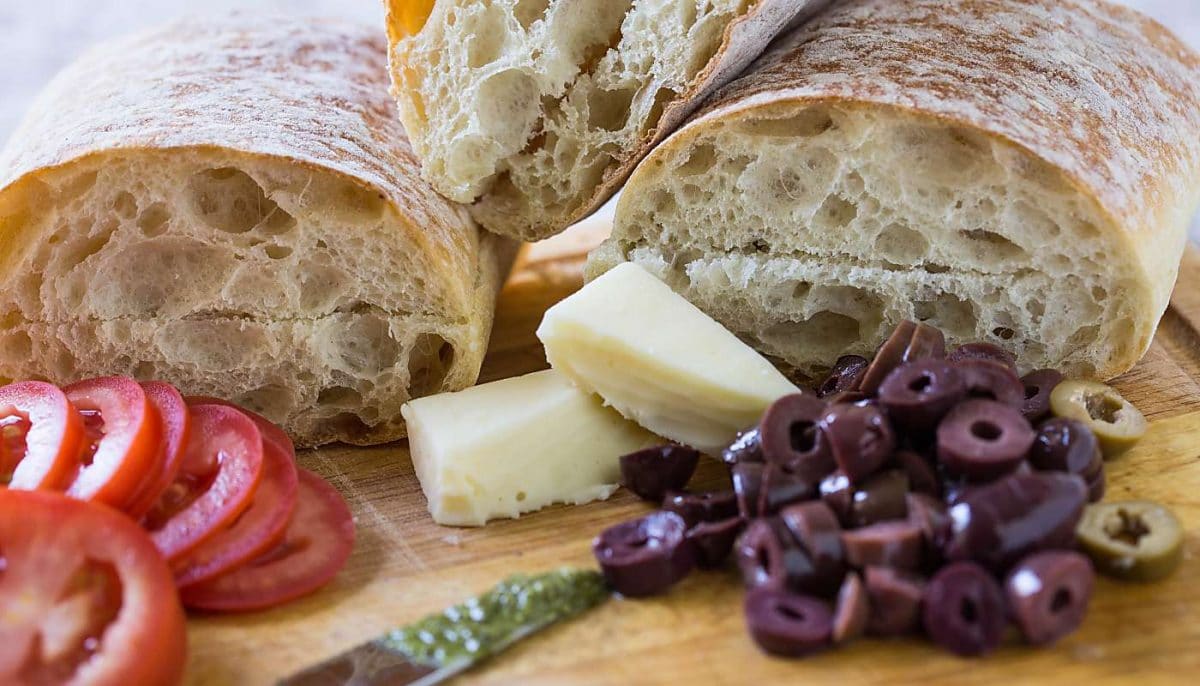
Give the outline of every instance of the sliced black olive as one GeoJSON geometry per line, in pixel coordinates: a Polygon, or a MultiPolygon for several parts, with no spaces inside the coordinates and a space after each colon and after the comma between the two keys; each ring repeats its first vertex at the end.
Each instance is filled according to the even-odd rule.
{"type": "Polygon", "coordinates": [[[619,460],[622,485],[643,499],[657,503],[662,501],[667,492],[684,488],[696,470],[700,454],[697,450],[679,445],[670,444],[641,450],[622,456],[619,460]]]}
{"type": "Polygon", "coordinates": [[[682,518],[671,512],[656,512],[643,518],[611,527],[600,534],[593,543],[593,552],[609,585],[618,592],[629,597],[643,597],[663,593],[687,575],[695,565],[695,555],[691,542],[686,539],[686,525],[682,518]]]}

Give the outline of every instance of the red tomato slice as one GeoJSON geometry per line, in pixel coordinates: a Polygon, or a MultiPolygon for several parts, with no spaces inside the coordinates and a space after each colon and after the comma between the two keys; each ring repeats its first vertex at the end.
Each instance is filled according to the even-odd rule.
{"type": "Polygon", "coordinates": [[[84,436],[82,419],[60,389],[48,383],[28,381],[6,385],[0,388],[0,486],[26,490],[45,489],[66,490],[74,475],[84,436]]]}
{"type": "Polygon", "coordinates": [[[186,653],[185,617],[174,590],[171,572],[146,534],[124,515],[100,504],[83,502],[52,492],[0,491],[0,657],[0,684],[76,684],[80,685],[171,684],[181,681],[186,653]]]}
{"type": "Polygon", "coordinates": [[[188,407],[179,392],[171,385],[160,382],[147,382],[141,384],[147,398],[160,420],[160,454],[153,469],[147,471],[135,497],[125,511],[136,520],[141,520],[178,476],[189,431],[190,415],[188,407]]]}
{"type": "MultiPolygon", "coordinates": [[[[282,541],[297,502],[298,479],[294,453],[284,450],[273,441],[263,438],[264,460],[263,475],[249,507],[230,527],[217,533],[203,543],[174,566],[177,585],[181,587],[206,581],[236,567],[276,546],[282,541]]],[[[265,438],[268,435],[261,423],[257,422],[265,438]]]]}
{"type": "Polygon", "coordinates": [[[339,492],[320,477],[305,470],[299,470],[299,498],[295,512],[281,544],[243,566],[209,581],[181,589],[180,593],[185,605],[194,609],[225,612],[253,611],[276,606],[315,592],[334,578],[348,559],[354,544],[354,523],[350,510],[339,492]]]}
{"type": "Polygon", "coordinates": [[[264,440],[275,443],[280,449],[290,454],[294,457],[295,453],[295,447],[290,437],[278,426],[263,416],[229,401],[217,398],[204,396],[189,396],[186,400],[189,406],[200,405],[217,405],[235,408],[254,420],[260,431],[264,440]]]}
{"type": "Polygon", "coordinates": [[[66,396],[80,413],[90,439],[82,451],[77,475],[67,491],[68,495],[77,499],[98,501],[122,510],[131,503],[146,473],[156,468],[161,432],[159,419],[141,386],[131,378],[105,377],[78,382],[62,389],[66,396]]]}
{"type": "Polygon", "coordinates": [[[173,562],[180,560],[218,532],[230,526],[249,507],[263,471],[263,444],[260,433],[253,421],[233,408],[211,405],[190,407],[191,419],[190,430],[178,476],[142,521],[164,557],[173,562]]]}

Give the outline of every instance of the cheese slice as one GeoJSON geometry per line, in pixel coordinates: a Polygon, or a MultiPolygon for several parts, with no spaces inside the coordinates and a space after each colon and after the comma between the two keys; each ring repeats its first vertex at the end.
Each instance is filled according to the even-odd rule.
{"type": "Polygon", "coordinates": [[[715,455],[733,440],[738,432],[756,424],[764,410],[779,397],[800,391],[760,354],[641,267],[627,262],[616,267],[548,311],[537,333],[555,370],[571,378],[580,387],[595,392],[626,417],[657,434],[715,455]]]}
{"type": "Polygon", "coordinates": [[[579,504],[608,498],[617,488],[620,456],[662,441],[603,405],[598,397],[574,387],[567,378],[551,370],[478,386],[467,390],[413,400],[401,408],[407,423],[412,460],[434,520],[441,525],[480,526],[493,519],[512,518],[557,503],[579,504]]]}

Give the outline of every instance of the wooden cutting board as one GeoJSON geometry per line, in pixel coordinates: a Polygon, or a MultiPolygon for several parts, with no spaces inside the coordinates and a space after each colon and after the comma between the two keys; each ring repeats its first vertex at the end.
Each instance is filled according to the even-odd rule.
{"type": "MultiPolygon", "coordinates": [[[[1144,363],[1114,384],[1155,422],[1149,437],[1134,452],[1109,465],[1109,499],[1150,498],[1171,505],[1189,529],[1184,567],[1169,581],[1144,587],[1100,580],[1085,627],[1050,650],[1032,650],[1011,639],[997,655],[983,661],[953,658],[921,640],[863,640],[845,649],[800,661],[770,659],[758,651],[742,627],[740,583],[733,572],[695,573],[663,599],[615,602],[526,642],[461,678],[458,683],[515,684],[737,684],[789,682],[808,684],[941,683],[954,684],[1071,683],[1184,683],[1200,675],[1200,253],[1190,250],[1172,306],[1144,363]]],[[[350,563],[334,584],[316,595],[274,611],[242,616],[192,618],[188,678],[190,684],[264,684],[397,626],[467,598],[515,572],[537,572],[565,565],[591,565],[590,540],[605,526],[646,513],[650,508],[623,491],[605,503],[559,508],[473,530],[442,529],[430,520],[404,444],[373,449],[328,448],[301,455],[301,463],[325,476],[346,495],[356,516],[359,540],[350,563]]],[[[484,381],[540,370],[547,364],[533,333],[545,309],[580,286],[583,256],[597,238],[594,229],[566,235],[526,250],[502,298],[484,381]]],[[[703,466],[698,478],[709,488],[723,484],[722,468],[714,462],[703,466]]]]}

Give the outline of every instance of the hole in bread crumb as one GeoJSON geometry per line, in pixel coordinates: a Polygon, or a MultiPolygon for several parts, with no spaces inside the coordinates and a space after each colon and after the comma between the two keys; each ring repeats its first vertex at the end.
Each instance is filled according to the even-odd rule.
{"type": "Polygon", "coordinates": [[[293,251],[292,247],[272,244],[266,246],[265,249],[266,254],[270,259],[277,260],[285,259],[291,255],[293,251]]]}
{"type": "Polygon", "coordinates": [[[699,144],[693,146],[687,159],[677,167],[678,174],[682,176],[693,176],[705,173],[712,169],[716,162],[716,150],[711,144],[699,144]]]}
{"type": "Polygon", "coordinates": [[[58,199],[60,203],[66,203],[76,198],[80,197],[92,189],[96,184],[98,177],[98,171],[87,171],[71,177],[56,188],[59,195],[58,199]]]}
{"type": "Polygon", "coordinates": [[[834,122],[828,110],[821,108],[811,108],[802,111],[790,117],[770,119],[751,119],[741,124],[739,128],[742,133],[752,136],[799,138],[818,136],[834,127],[834,122]]]}
{"type": "Polygon", "coordinates": [[[513,10],[513,14],[520,25],[527,30],[537,21],[545,15],[549,5],[549,0],[518,0],[513,10]]]}
{"type": "Polygon", "coordinates": [[[91,257],[102,251],[111,239],[117,227],[115,221],[111,220],[100,226],[95,235],[85,236],[63,247],[62,263],[73,267],[81,264],[91,257]]]}
{"type": "Polygon", "coordinates": [[[317,403],[320,405],[341,408],[357,408],[361,406],[363,402],[362,395],[355,389],[343,386],[335,386],[323,389],[318,393],[317,403]]]}
{"type": "Polygon", "coordinates": [[[466,40],[467,44],[468,66],[472,69],[479,69],[496,61],[502,54],[507,35],[501,14],[503,10],[494,7],[484,11],[488,16],[483,20],[491,24],[473,32],[466,40]]]}
{"type": "Polygon", "coordinates": [[[286,419],[296,405],[295,397],[291,389],[285,386],[276,384],[269,384],[241,394],[235,398],[235,403],[262,415],[275,422],[280,422],[286,419]]]}
{"type": "Polygon", "coordinates": [[[266,196],[262,187],[251,177],[243,171],[233,168],[217,168],[195,174],[189,182],[192,198],[193,211],[200,220],[212,228],[229,233],[246,233],[280,210],[276,204],[266,196]]]}
{"type": "Polygon", "coordinates": [[[992,330],[993,335],[1003,340],[1008,341],[1013,339],[1016,334],[1013,329],[1006,327],[998,327],[992,330]]]}
{"type": "Polygon", "coordinates": [[[974,336],[976,329],[976,316],[974,306],[969,302],[963,301],[953,294],[949,293],[942,293],[932,300],[919,301],[914,304],[914,314],[918,321],[928,322],[942,329],[948,334],[956,338],[968,338],[974,336]]]}
{"type": "Polygon", "coordinates": [[[669,88],[661,88],[656,93],[651,107],[643,128],[642,134],[657,129],[658,125],[667,106],[678,98],[679,94],[675,91],[669,88]]]}
{"type": "Polygon", "coordinates": [[[455,356],[454,347],[444,338],[432,332],[418,335],[409,351],[408,369],[409,373],[409,391],[411,397],[420,397],[440,389],[445,378],[453,364],[455,356]]]}
{"type": "Polygon", "coordinates": [[[680,24],[684,32],[688,32],[695,25],[697,18],[697,9],[695,3],[689,2],[682,2],[680,9],[680,24]]]}
{"type": "Polygon", "coordinates": [[[858,216],[858,207],[839,195],[831,195],[825,201],[814,217],[814,221],[830,229],[848,227],[858,216]]]}
{"type": "Polygon", "coordinates": [[[327,363],[331,368],[357,377],[373,377],[397,364],[401,356],[402,345],[392,337],[389,321],[384,314],[364,313],[340,316],[323,331],[321,350],[327,363]]]}
{"type": "Polygon", "coordinates": [[[136,200],[131,193],[123,191],[116,196],[112,203],[112,209],[120,216],[125,219],[131,219],[138,213],[138,205],[136,200]]]}
{"type": "Polygon", "coordinates": [[[372,427],[356,414],[347,412],[343,412],[332,417],[328,422],[340,436],[352,440],[361,438],[369,435],[372,427]]]}
{"type": "Polygon", "coordinates": [[[1089,347],[1099,340],[1100,325],[1088,325],[1078,329],[1068,338],[1067,347],[1069,351],[1073,351],[1089,347]]]}
{"type": "Polygon", "coordinates": [[[1092,287],[1091,291],[1093,299],[1098,303],[1104,302],[1108,297],[1108,291],[1103,287],[1098,285],[1092,287]]]}
{"type": "Polygon", "coordinates": [[[23,331],[15,331],[0,338],[0,351],[3,351],[3,357],[7,359],[11,362],[23,363],[31,358],[32,352],[32,341],[29,335],[23,331]]]}
{"type": "Polygon", "coordinates": [[[163,203],[159,202],[151,205],[144,210],[139,216],[137,220],[137,225],[144,235],[151,237],[155,237],[161,235],[165,232],[167,223],[170,219],[170,214],[163,203]]]}
{"type": "Polygon", "coordinates": [[[883,259],[893,263],[907,265],[920,263],[928,253],[930,244],[924,235],[913,229],[898,223],[893,223],[884,227],[875,242],[875,249],[883,259]]]}
{"type": "Polygon", "coordinates": [[[982,229],[960,231],[960,235],[971,241],[975,246],[976,252],[979,258],[986,261],[1013,260],[1027,256],[1027,251],[1012,241],[996,232],[982,229]]]}
{"type": "Polygon", "coordinates": [[[598,89],[593,90],[588,99],[588,123],[590,128],[608,131],[619,131],[626,125],[629,119],[632,100],[636,92],[635,88],[629,88],[613,91],[598,89]]]}
{"type": "Polygon", "coordinates": [[[773,325],[763,332],[762,338],[768,343],[783,349],[808,351],[816,357],[829,357],[858,343],[860,339],[860,326],[858,320],[840,313],[824,310],[801,322],[785,322],[773,325]]]}

